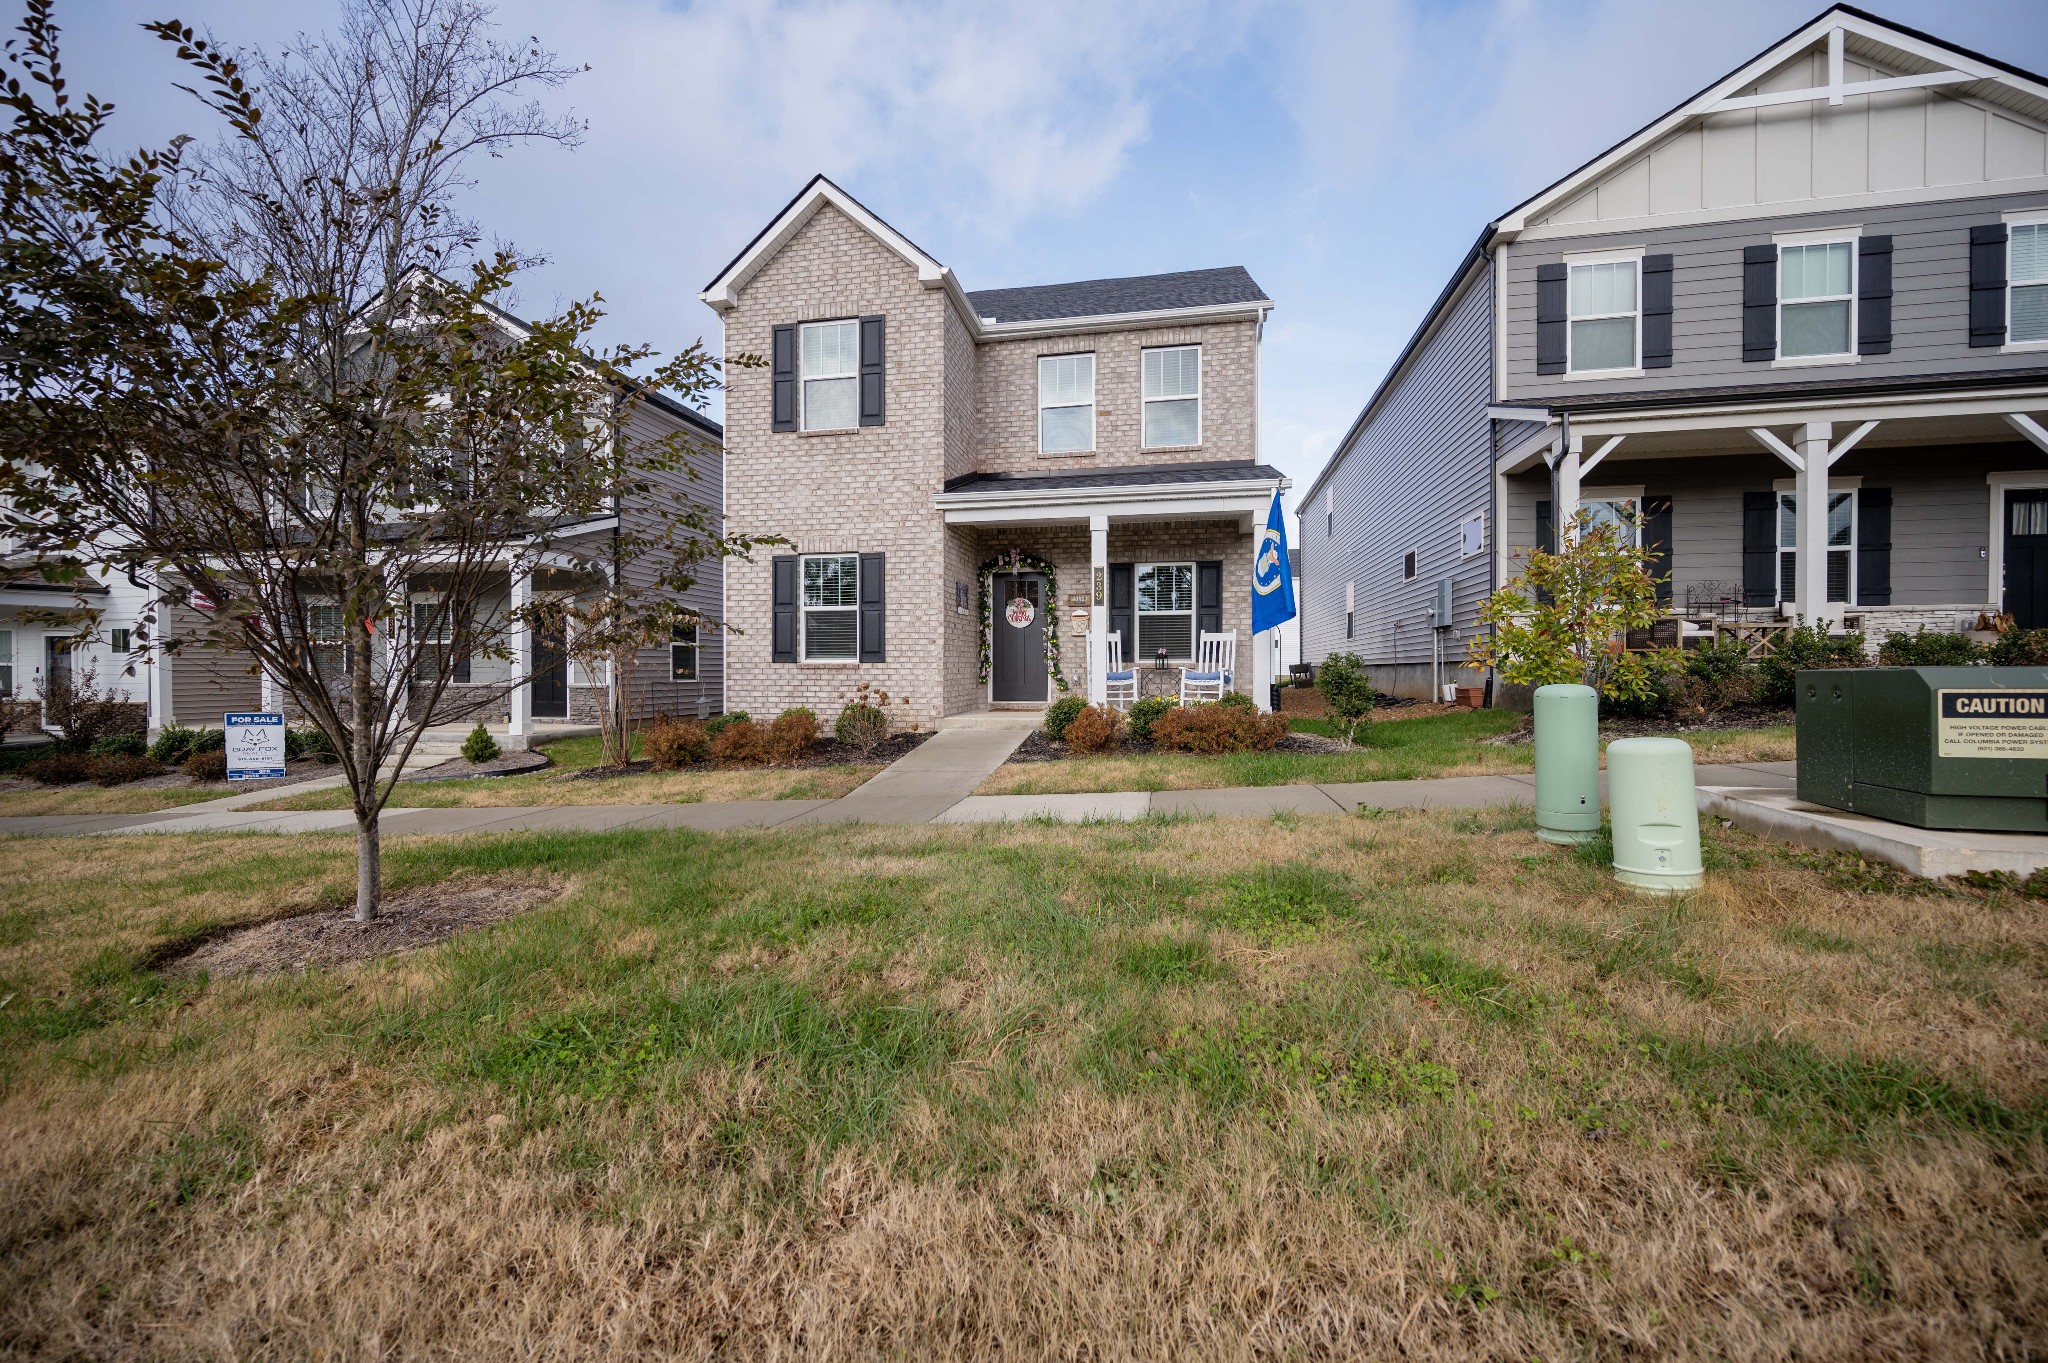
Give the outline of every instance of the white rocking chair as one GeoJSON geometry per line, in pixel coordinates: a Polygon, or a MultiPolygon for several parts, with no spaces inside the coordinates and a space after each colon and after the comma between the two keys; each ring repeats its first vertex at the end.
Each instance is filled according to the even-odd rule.
{"type": "Polygon", "coordinates": [[[1206,701],[1220,701],[1223,695],[1232,688],[1236,642],[1235,630],[1218,633],[1203,632],[1199,637],[1195,667],[1181,669],[1179,703],[1185,705],[1206,701]]]}
{"type": "Polygon", "coordinates": [[[1125,666],[1123,655],[1123,637],[1121,631],[1107,633],[1105,644],[1105,703],[1126,711],[1138,698],[1138,681],[1135,669],[1125,666]]]}

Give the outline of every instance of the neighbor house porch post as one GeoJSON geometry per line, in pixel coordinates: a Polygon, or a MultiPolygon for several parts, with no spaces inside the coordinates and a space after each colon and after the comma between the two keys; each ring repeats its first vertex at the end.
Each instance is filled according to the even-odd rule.
{"type": "Polygon", "coordinates": [[[1796,511],[1795,530],[1796,578],[1795,590],[1800,624],[1815,625],[1825,619],[1827,608],[1827,525],[1831,423],[1813,422],[1801,426],[1797,448],[1802,462],[1795,479],[1796,511]]]}
{"type": "Polygon", "coordinates": [[[532,601],[532,575],[530,566],[515,560],[512,565],[510,592],[510,607],[514,617],[510,633],[508,666],[512,683],[508,693],[510,749],[524,750],[530,747],[533,727],[530,676],[533,649],[531,625],[525,614],[532,601]]]}
{"type": "MultiPolygon", "coordinates": [[[[1090,515],[1090,621],[1087,645],[1087,694],[1090,705],[1106,705],[1107,636],[1108,614],[1108,514],[1098,513],[1090,515]]],[[[1126,665],[1131,665],[1133,641],[1125,640],[1126,665]]]]}
{"type": "Polygon", "coordinates": [[[150,674],[147,695],[147,728],[152,738],[175,721],[173,695],[173,662],[167,639],[171,614],[166,603],[159,601],[150,606],[150,674]]]}

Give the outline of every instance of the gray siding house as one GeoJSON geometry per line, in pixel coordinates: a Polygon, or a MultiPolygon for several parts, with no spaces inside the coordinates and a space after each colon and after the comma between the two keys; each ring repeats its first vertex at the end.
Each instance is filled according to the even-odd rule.
{"type": "Polygon", "coordinates": [[[1839,5],[1626,140],[1485,227],[1432,310],[1301,501],[1304,657],[1354,650],[1377,667],[1384,688],[1418,695],[1453,680],[1475,637],[1477,604],[1581,511],[1625,526],[1652,550],[1675,613],[1739,620],[1791,620],[1864,630],[1872,645],[1895,630],[1967,628],[1988,612],[2048,627],[2048,79],[1839,5]]]}

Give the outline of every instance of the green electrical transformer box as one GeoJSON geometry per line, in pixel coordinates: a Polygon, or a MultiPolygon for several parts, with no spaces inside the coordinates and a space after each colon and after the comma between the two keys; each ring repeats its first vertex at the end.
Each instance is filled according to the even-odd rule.
{"type": "Polygon", "coordinates": [[[1803,801],[1926,828],[2048,833],[2048,668],[1959,667],[1804,670],[1797,674],[1797,796],[1803,801]]]}

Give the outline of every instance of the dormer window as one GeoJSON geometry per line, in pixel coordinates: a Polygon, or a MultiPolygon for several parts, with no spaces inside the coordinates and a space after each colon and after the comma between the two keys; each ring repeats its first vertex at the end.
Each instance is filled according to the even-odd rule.
{"type": "Polygon", "coordinates": [[[800,366],[802,401],[802,430],[813,431],[854,429],[860,422],[860,353],[859,322],[855,318],[839,321],[804,324],[800,329],[800,366]]]}
{"type": "Polygon", "coordinates": [[[1095,357],[1093,353],[1040,356],[1038,362],[1039,447],[1042,454],[1086,452],[1095,449],[1095,357]]]}

